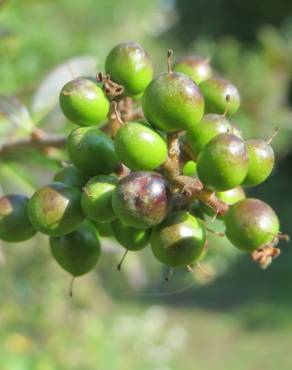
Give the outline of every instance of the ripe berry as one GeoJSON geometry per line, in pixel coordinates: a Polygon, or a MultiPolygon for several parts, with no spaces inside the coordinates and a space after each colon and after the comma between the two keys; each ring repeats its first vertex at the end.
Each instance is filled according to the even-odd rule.
{"type": "Polygon", "coordinates": [[[133,172],[121,180],[114,191],[112,200],[113,202],[113,208],[116,215],[122,222],[129,226],[137,228],[148,228],[161,222],[168,212],[171,195],[169,185],[162,175],[154,172],[138,171],[140,172],[133,172]]]}
{"type": "Polygon", "coordinates": [[[246,177],[241,185],[248,186],[254,186],[259,184],[266,180],[272,171],[274,164],[275,157],[274,152],[271,146],[266,141],[262,140],[247,140],[246,143],[248,151],[249,157],[249,162],[248,171],[246,177]]]}
{"type": "Polygon", "coordinates": [[[86,176],[78,170],[75,166],[70,164],[63,168],[58,171],[55,175],[53,179],[53,182],[60,182],[64,183],[69,186],[72,186],[76,187],[80,189],[84,186],[88,179],[88,177],[86,176]]]}
{"type": "Polygon", "coordinates": [[[31,224],[28,217],[27,210],[28,198],[22,195],[17,195],[13,194],[0,197],[0,239],[9,242],[21,242],[26,240],[32,237],[36,232],[35,228],[31,224]]]}
{"type": "Polygon", "coordinates": [[[223,133],[227,133],[232,131],[232,127],[230,123],[223,115],[213,114],[206,114],[200,122],[191,129],[187,131],[186,135],[186,139],[195,155],[198,155],[201,150],[205,147],[208,142],[216,136],[223,133]]]}
{"type": "Polygon", "coordinates": [[[98,235],[94,227],[87,221],[86,221],[80,225],[78,229],[67,235],[59,237],[50,237],[50,247],[53,257],[62,268],[74,276],[80,276],[90,271],[96,264],[99,258],[101,249],[98,235]]]}
{"type": "Polygon", "coordinates": [[[251,252],[263,246],[272,241],[279,231],[279,221],[277,216],[270,206],[264,202],[253,198],[246,198],[232,205],[229,210],[224,219],[226,228],[226,236],[234,246],[244,251],[251,252]]]}
{"type": "Polygon", "coordinates": [[[109,111],[110,104],[102,89],[97,84],[97,83],[85,78],[77,78],[67,83],[61,90],[59,99],[61,108],[65,116],[71,121],[80,125],[84,126],[97,125],[103,122],[106,118],[109,111]]]}
{"type": "Polygon", "coordinates": [[[128,167],[133,170],[153,170],[160,166],[167,158],[167,147],[163,138],[153,130],[143,124],[135,122],[131,122],[126,124],[125,124],[119,129],[115,138],[115,146],[116,152],[120,160],[128,167]]]}
{"type": "Polygon", "coordinates": [[[93,127],[79,127],[72,131],[68,138],[67,146],[70,159],[73,163],[80,171],[89,176],[94,176],[100,174],[110,174],[118,164],[118,159],[115,152],[113,141],[104,133],[97,128],[93,127]]]}
{"type": "Polygon", "coordinates": [[[145,117],[150,124],[159,129],[166,132],[173,132],[181,130],[190,129],[200,121],[204,112],[204,99],[197,85],[187,76],[181,73],[175,72],[170,73],[162,73],[155,77],[145,90],[142,100],[142,105],[145,117]]]}
{"type": "Polygon", "coordinates": [[[195,162],[191,160],[185,163],[182,170],[183,174],[183,175],[193,177],[195,176],[197,172],[196,167],[197,167],[196,162],[195,162]]]}
{"type": "Polygon", "coordinates": [[[156,258],[161,262],[170,266],[175,267],[188,265],[194,263],[200,256],[203,251],[206,239],[205,230],[200,220],[185,211],[181,211],[170,214],[161,224],[154,227],[151,237],[151,248],[156,258]]]}
{"type": "Polygon", "coordinates": [[[198,56],[188,56],[181,59],[175,64],[174,69],[176,72],[180,72],[185,74],[191,78],[196,84],[199,84],[204,81],[208,79],[212,76],[212,69],[210,65],[209,60],[198,56]]]}
{"type": "Polygon", "coordinates": [[[226,112],[230,115],[234,114],[238,109],[240,105],[240,96],[238,91],[236,87],[231,83],[227,80],[220,78],[213,77],[203,82],[200,86],[200,88],[204,96],[206,104],[206,112],[217,113],[222,114],[226,112]]]}
{"type": "Polygon", "coordinates": [[[61,236],[69,233],[73,231],[81,224],[84,219],[80,204],[81,200],[81,193],[77,188],[68,186],[63,183],[55,182],[42,187],[35,192],[28,204],[28,215],[32,224],[38,231],[51,236],[61,236]]]}
{"type": "Polygon", "coordinates": [[[114,47],[109,54],[106,59],[105,65],[106,73],[110,75],[111,79],[124,87],[127,95],[136,95],[142,93],[150,82],[153,75],[153,66],[146,51],[142,47],[142,46],[135,42],[129,42],[125,43],[122,43],[114,47]]]}
{"type": "Polygon", "coordinates": [[[113,221],[116,217],[113,210],[112,205],[112,195],[118,181],[116,177],[112,176],[98,175],[98,176],[91,178],[87,183],[83,190],[81,201],[81,206],[84,213],[86,217],[92,220],[100,222],[109,222],[113,221]]]}
{"type": "Polygon", "coordinates": [[[199,154],[197,164],[197,170],[199,178],[207,188],[217,191],[225,191],[233,188],[241,184],[247,173],[248,167],[248,155],[245,143],[240,139],[234,135],[228,134],[220,134],[210,141],[199,154]]]}
{"type": "Polygon", "coordinates": [[[113,233],[118,242],[126,249],[130,251],[136,251],[140,250],[148,245],[150,240],[151,233],[151,229],[140,229],[131,227],[124,224],[119,220],[117,218],[112,224],[113,233]]]}

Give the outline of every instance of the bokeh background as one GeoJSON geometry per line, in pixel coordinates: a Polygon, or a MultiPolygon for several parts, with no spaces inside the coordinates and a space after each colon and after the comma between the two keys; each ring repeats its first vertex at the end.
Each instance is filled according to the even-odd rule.
{"type": "MultiPolygon", "coordinates": [[[[219,370],[290,370],[292,366],[292,297],[291,293],[292,271],[292,257],[291,246],[283,244],[281,257],[265,271],[261,271],[247,256],[236,251],[223,239],[210,235],[212,248],[204,265],[210,277],[197,270],[191,274],[179,269],[169,283],[164,282],[165,270],[153,258],[149,250],[129,254],[122,272],[118,273],[115,267],[123,251],[109,240],[104,240],[104,252],[96,269],[75,282],[73,300],[68,297],[69,276],[50,257],[47,238],[38,235],[31,241],[17,245],[2,243],[0,253],[0,368],[4,370],[219,370]]],[[[246,138],[257,137],[268,138],[277,125],[281,131],[273,142],[279,160],[269,180],[249,192],[271,204],[280,216],[283,232],[292,233],[292,0],[273,1],[269,0],[124,0],[0,0],[0,144],[27,136],[36,124],[50,132],[65,133],[73,127],[64,119],[56,106],[57,92],[63,82],[71,78],[69,64],[74,74],[90,75],[103,68],[105,56],[116,43],[133,39],[143,44],[151,56],[157,72],[165,69],[165,51],[173,47],[176,57],[194,52],[210,58],[215,68],[230,79],[239,87],[242,97],[242,109],[233,119],[243,131],[246,138]]],[[[0,184],[2,193],[17,191],[31,195],[35,188],[49,181],[63,153],[52,151],[47,159],[35,152],[27,150],[0,158],[0,184]]],[[[218,221],[213,228],[222,228],[218,221]]]]}

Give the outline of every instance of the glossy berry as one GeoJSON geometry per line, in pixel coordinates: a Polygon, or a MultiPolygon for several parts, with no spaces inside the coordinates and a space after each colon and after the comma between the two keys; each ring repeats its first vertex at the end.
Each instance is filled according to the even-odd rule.
{"type": "Polygon", "coordinates": [[[133,170],[153,170],[160,166],[167,158],[167,147],[165,141],[160,135],[150,128],[140,123],[134,122],[126,123],[119,129],[115,138],[115,146],[116,152],[120,160],[128,167],[133,170]]]}
{"type": "Polygon", "coordinates": [[[249,162],[248,171],[246,177],[243,182],[243,186],[254,186],[259,184],[266,180],[272,171],[274,164],[275,159],[274,152],[271,146],[265,140],[250,140],[246,141],[249,157],[249,162]]]}
{"type": "Polygon", "coordinates": [[[211,190],[220,191],[224,191],[229,190],[241,184],[247,173],[248,167],[248,155],[245,143],[240,139],[234,135],[228,134],[220,134],[210,141],[199,154],[197,164],[197,168],[198,176],[205,186],[211,190]]]}
{"type": "Polygon", "coordinates": [[[118,181],[117,177],[109,175],[99,175],[90,179],[87,183],[83,190],[81,201],[81,206],[84,213],[86,217],[92,220],[100,222],[109,222],[113,221],[116,217],[113,210],[112,205],[112,195],[118,181]]]}
{"type": "Polygon", "coordinates": [[[97,229],[98,233],[101,237],[112,237],[113,235],[113,233],[112,226],[110,222],[106,223],[103,222],[103,223],[91,220],[91,222],[95,227],[97,229]]]}
{"type": "Polygon", "coordinates": [[[121,180],[117,186],[113,194],[113,208],[116,215],[122,222],[129,226],[137,228],[148,228],[161,222],[165,217],[168,211],[171,197],[170,189],[169,185],[162,175],[154,172],[139,171],[137,172],[133,172],[121,180]]]}
{"type": "Polygon", "coordinates": [[[80,276],[85,274],[94,268],[99,258],[101,249],[98,235],[94,227],[86,220],[78,229],[67,235],[59,237],[50,237],[50,247],[52,255],[59,265],[65,270],[74,276],[80,276]]]}
{"type": "Polygon", "coordinates": [[[192,150],[195,155],[198,155],[200,151],[204,148],[209,141],[219,134],[231,132],[232,127],[229,121],[223,115],[213,114],[206,114],[199,123],[186,132],[186,139],[192,150]]]}
{"type": "Polygon", "coordinates": [[[204,99],[197,85],[189,77],[184,74],[176,72],[170,73],[162,73],[155,77],[146,89],[142,99],[142,105],[145,117],[150,124],[159,129],[165,132],[174,132],[176,131],[190,129],[200,121],[204,112],[204,99]]]}
{"type": "Polygon", "coordinates": [[[100,174],[110,174],[118,164],[118,159],[116,155],[113,141],[104,133],[97,128],[93,127],[79,127],[72,131],[68,138],[67,147],[70,159],[77,168],[83,173],[89,176],[94,176],[100,174]]]}
{"type": "Polygon", "coordinates": [[[142,46],[135,42],[129,42],[125,43],[122,43],[114,47],[109,54],[106,59],[105,65],[106,73],[109,74],[111,79],[124,87],[127,95],[136,95],[143,92],[152,79],[153,73],[153,66],[146,51],[142,47],[142,46]]]}
{"type": "Polygon", "coordinates": [[[238,109],[240,105],[240,96],[238,91],[236,87],[231,83],[227,80],[220,78],[215,77],[207,80],[203,82],[200,86],[200,88],[204,96],[206,105],[206,111],[212,113],[217,113],[222,114],[226,112],[229,116],[230,115],[234,114],[238,109]]]}
{"type": "Polygon", "coordinates": [[[31,238],[36,232],[35,228],[31,224],[28,217],[27,210],[28,198],[22,195],[13,194],[0,197],[0,239],[9,242],[21,242],[31,238]]]}
{"type": "Polygon", "coordinates": [[[176,72],[180,72],[185,74],[191,78],[196,84],[199,84],[204,81],[208,79],[212,76],[212,69],[210,65],[209,60],[198,56],[191,55],[186,57],[182,58],[175,64],[174,69],[176,72]]]}
{"type": "Polygon", "coordinates": [[[110,104],[102,89],[97,84],[97,83],[85,78],[77,78],[67,83],[61,90],[59,100],[61,109],[66,117],[71,121],[77,124],[84,126],[97,125],[105,121],[109,110],[110,104]]]}
{"type": "Polygon", "coordinates": [[[163,263],[172,267],[184,266],[194,263],[200,256],[204,248],[206,237],[204,228],[200,220],[185,211],[181,211],[170,214],[161,224],[154,227],[151,238],[151,246],[153,253],[158,260],[163,263]]]}
{"type": "Polygon", "coordinates": [[[32,224],[38,231],[51,236],[61,236],[69,233],[73,231],[81,224],[84,219],[80,204],[81,200],[81,193],[77,188],[68,186],[63,183],[56,182],[43,186],[36,191],[28,203],[28,212],[29,218],[32,224]]]}
{"type": "Polygon", "coordinates": [[[124,224],[118,219],[112,223],[113,233],[116,239],[119,243],[121,245],[126,249],[130,251],[137,251],[142,249],[148,245],[150,241],[151,229],[140,229],[131,227],[124,224]]]}
{"type": "Polygon", "coordinates": [[[255,250],[258,248],[263,246],[272,241],[279,231],[279,221],[277,216],[270,206],[260,200],[252,198],[247,198],[231,206],[228,212],[225,216],[226,236],[234,246],[244,251],[250,252],[255,250]]]}
{"type": "Polygon", "coordinates": [[[76,187],[80,189],[84,186],[88,179],[88,177],[79,171],[75,166],[70,164],[64,167],[58,171],[55,175],[53,179],[53,182],[62,182],[69,186],[71,186],[76,187]]]}
{"type": "Polygon", "coordinates": [[[195,162],[191,160],[185,163],[182,169],[183,175],[192,177],[196,176],[197,171],[196,168],[197,167],[196,162],[195,162]]]}

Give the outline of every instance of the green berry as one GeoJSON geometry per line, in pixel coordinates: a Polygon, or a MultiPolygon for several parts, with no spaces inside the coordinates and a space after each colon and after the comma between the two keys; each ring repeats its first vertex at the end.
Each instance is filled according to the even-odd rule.
{"type": "Polygon", "coordinates": [[[142,46],[135,42],[129,42],[125,43],[122,43],[114,47],[109,54],[106,59],[105,65],[106,73],[109,74],[111,79],[124,87],[127,95],[137,95],[143,92],[152,79],[153,73],[153,66],[146,51],[142,47],[142,46]]]}
{"type": "Polygon", "coordinates": [[[238,91],[236,87],[231,83],[227,80],[220,78],[215,77],[207,80],[203,82],[200,86],[200,88],[204,96],[206,104],[206,111],[212,113],[217,113],[222,114],[226,112],[229,116],[230,115],[234,114],[238,109],[240,105],[240,96],[238,91]]]}
{"type": "Polygon", "coordinates": [[[81,200],[81,193],[77,188],[68,186],[63,183],[55,182],[42,187],[35,192],[28,204],[28,212],[29,218],[32,224],[38,231],[51,236],[61,236],[69,233],[73,231],[81,224],[84,219],[80,204],[81,200]]]}
{"type": "Polygon", "coordinates": [[[81,206],[84,213],[86,217],[92,220],[100,222],[109,222],[113,221],[116,217],[113,210],[112,205],[112,195],[118,181],[116,177],[112,176],[98,175],[98,176],[91,178],[87,183],[83,190],[81,201],[81,206]]]}
{"type": "Polygon", "coordinates": [[[101,237],[111,237],[113,236],[113,232],[111,223],[110,222],[106,223],[103,223],[91,220],[91,223],[94,225],[98,232],[101,237]]]}
{"type": "Polygon", "coordinates": [[[134,122],[126,123],[119,129],[115,138],[115,146],[116,152],[120,160],[128,167],[133,170],[153,170],[160,166],[167,158],[167,147],[165,141],[160,135],[150,128],[140,123],[134,122]]]}
{"type": "Polygon", "coordinates": [[[145,90],[142,100],[142,105],[145,117],[151,125],[165,132],[174,132],[176,131],[190,129],[200,121],[204,112],[204,99],[197,85],[189,77],[184,74],[176,72],[170,73],[162,73],[155,77],[145,90]]]}
{"type": "Polygon", "coordinates": [[[192,177],[196,176],[197,171],[196,170],[196,166],[197,168],[196,162],[195,162],[191,160],[185,163],[182,170],[183,174],[183,175],[192,177]]]}
{"type": "Polygon", "coordinates": [[[234,246],[244,251],[251,252],[271,242],[279,232],[279,221],[277,216],[270,206],[264,202],[253,198],[246,198],[232,205],[224,218],[226,230],[226,236],[234,246]]]}
{"type": "Polygon", "coordinates": [[[59,99],[60,106],[66,118],[75,123],[84,126],[97,125],[105,121],[109,110],[110,104],[102,89],[97,84],[97,83],[85,78],[78,78],[69,82],[62,88],[59,99]]]}
{"type": "Polygon", "coordinates": [[[74,276],[80,276],[85,274],[94,268],[99,258],[101,250],[98,234],[93,226],[86,220],[78,229],[67,235],[59,237],[50,237],[50,247],[53,257],[62,268],[74,276]]]}
{"type": "Polygon", "coordinates": [[[55,175],[53,179],[53,182],[62,182],[69,186],[71,186],[76,187],[80,189],[84,186],[88,179],[88,177],[86,176],[78,170],[75,166],[70,164],[65,167],[64,167],[58,171],[55,175]]]}
{"type": "Polygon", "coordinates": [[[247,186],[254,186],[259,184],[266,180],[271,173],[273,168],[275,159],[274,152],[271,146],[266,141],[262,140],[247,140],[246,143],[248,151],[249,157],[249,162],[248,171],[242,185],[247,186]]]}
{"type": "Polygon", "coordinates": [[[196,218],[187,212],[183,211],[170,214],[161,224],[154,227],[151,237],[151,246],[153,253],[158,260],[163,263],[173,267],[188,265],[194,263],[200,256],[203,251],[206,239],[205,230],[200,220],[196,218]]]}
{"type": "Polygon", "coordinates": [[[118,164],[118,159],[115,152],[113,141],[104,133],[97,128],[93,127],[79,127],[72,131],[68,138],[67,146],[70,159],[73,163],[80,171],[89,176],[94,176],[100,174],[109,174],[114,171],[114,170],[118,164]]]}
{"type": "Polygon", "coordinates": [[[206,114],[201,121],[186,133],[186,139],[192,150],[192,151],[197,156],[201,150],[205,147],[208,142],[216,136],[223,133],[227,133],[232,131],[232,127],[230,123],[223,115],[213,114],[206,114]]]}
{"type": "Polygon", "coordinates": [[[131,227],[124,224],[118,219],[112,223],[113,233],[117,241],[126,249],[130,251],[137,251],[142,249],[148,245],[150,241],[151,229],[140,229],[131,227]]]}
{"type": "Polygon", "coordinates": [[[190,55],[192,56],[188,56],[181,59],[175,64],[174,69],[176,72],[180,72],[185,74],[191,78],[196,84],[199,84],[204,81],[208,79],[212,76],[212,69],[210,65],[209,60],[198,56],[196,56],[190,55]]]}
{"type": "Polygon", "coordinates": [[[34,229],[29,220],[27,212],[28,198],[22,195],[10,194],[12,195],[8,195],[0,197],[0,239],[9,242],[21,242],[31,238],[36,232],[35,227],[34,229]]]}
{"type": "Polygon", "coordinates": [[[198,156],[197,167],[198,176],[205,186],[211,190],[220,191],[224,191],[229,190],[241,184],[247,173],[248,167],[248,155],[245,143],[240,139],[234,135],[228,134],[220,134],[211,140],[203,149],[198,156]]]}

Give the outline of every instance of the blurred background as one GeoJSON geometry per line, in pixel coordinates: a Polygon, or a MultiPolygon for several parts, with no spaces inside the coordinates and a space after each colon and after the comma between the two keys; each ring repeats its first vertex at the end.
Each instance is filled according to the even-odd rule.
{"type": "MultiPolygon", "coordinates": [[[[2,243],[0,253],[0,368],[4,370],[202,370],[256,370],[290,370],[292,362],[291,342],[292,338],[292,248],[283,244],[281,257],[264,272],[247,257],[238,252],[223,239],[211,235],[211,250],[204,265],[210,277],[197,270],[191,275],[180,269],[167,284],[164,280],[165,271],[147,249],[139,253],[129,253],[121,274],[115,270],[123,251],[109,240],[104,240],[104,252],[96,269],[84,277],[75,280],[74,299],[68,297],[69,277],[50,256],[47,238],[38,235],[31,241],[17,245],[2,243]]],[[[50,132],[65,133],[74,127],[64,120],[57,107],[58,89],[71,77],[68,63],[75,75],[91,75],[102,70],[105,57],[114,44],[134,39],[142,44],[150,54],[157,72],[166,69],[166,49],[174,48],[176,57],[191,53],[197,53],[210,58],[215,68],[238,86],[242,96],[242,107],[233,119],[243,131],[246,138],[256,137],[269,138],[277,125],[281,130],[274,142],[278,160],[272,176],[263,184],[249,191],[249,195],[259,197],[272,205],[279,215],[283,232],[292,235],[292,22],[292,0],[271,1],[251,0],[46,0],[1,0],[0,6],[0,145],[8,141],[26,137],[36,125],[50,132]]],[[[33,151],[27,150],[0,157],[0,191],[4,193],[16,191],[31,195],[35,188],[50,181],[63,154],[52,150],[47,158],[33,151]]],[[[222,228],[219,221],[213,228],[222,228]]]]}

